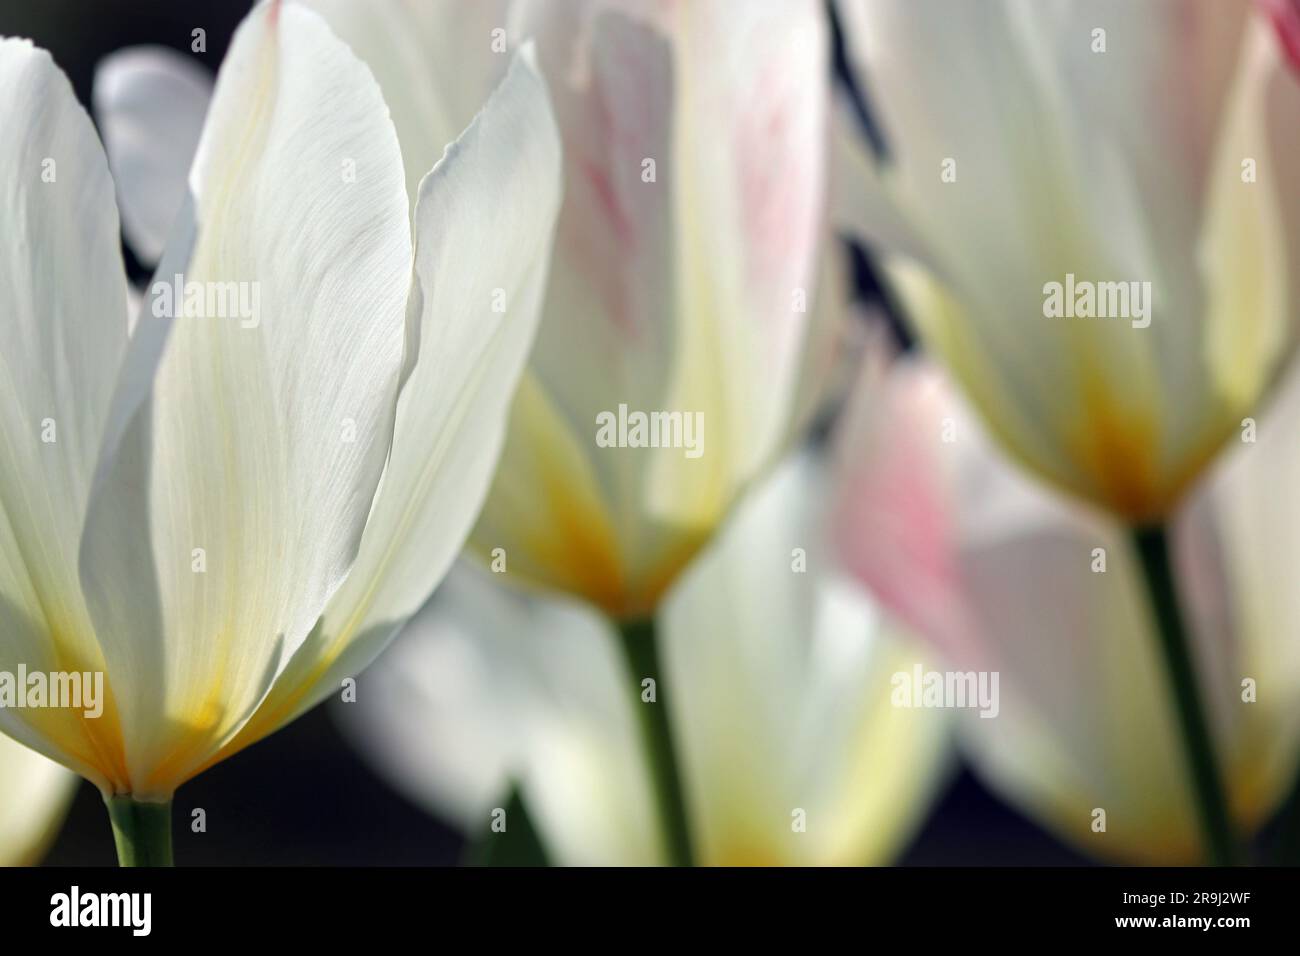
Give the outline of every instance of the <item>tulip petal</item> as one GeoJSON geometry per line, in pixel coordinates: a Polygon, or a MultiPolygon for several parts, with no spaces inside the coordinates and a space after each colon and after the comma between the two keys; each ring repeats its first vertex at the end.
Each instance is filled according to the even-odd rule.
{"type": "Polygon", "coordinates": [[[542,330],[528,365],[545,410],[514,415],[504,459],[525,469],[500,480],[485,510],[477,546],[488,549],[511,537],[531,552],[524,563],[530,582],[579,594],[618,618],[649,612],[724,518],[740,492],[780,453],[811,401],[799,374],[822,362],[820,337],[817,255],[824,231],[824,126],[829,95],[826,28],[820,3],[665,4],[633,2],[519,3],[517,32],[534,37],[565,143],[565,191],[542,330]],[[630,418],[667,422],[667,450],[610,434],[610,425],[630,418]],[[523,513],[530,533],[511,536],[523,513]]]}
{"type": "Polygon", "coordinates": [[[82,545],[82,579],[121,707],[132,792],[142,799],[165,799],[239,728],[308,633],[351,566],[388,451],[402,359],[405,305],[410,281],[409,221],[398,145],[377,86],[362,63],[309,10],[271,2],[257,7],[237,32],[220,74],[190,180],[199,232],[184,282],[188,309],[190,285],[208,295],[198,310],[137,331],[135,338],[165,336],[149,392],[103,467],[82,545]]]}
{"type": "Polygon", "coordinates": [[[943,276],[943,267],[927,239],[920,232],[920,224],[909,218],[899,206],[889,180],[890,168],[874,159],[858,118],[844,101],[836,103],[830,130],[830,166],[831,216],[834,225],[861,239],[873,248],[888,250],[890,255],[901,256],[921,262],[932,272],[943,276]]]}
{"type": "Polygon", "coordinates": [[[1214,178],[1207,190],[1204,233],[1200,252],[1206,299],[1205,361],[1214,383],[1229,406],[1248,410],[1273,378],[1286,344],[1295,335],[1288,312],[1288,296],[1294,280],[1288,280],[1289,255],[1279,180],[1291,179],[1295,133],[1281,133],[1282,144],[1271,141],[1271,130],[1291,127],[1300,104],[1300,85],[1281,64],[1274,37],[1263,23],[1254,23],[1223,136],[1215,159],[1214,178]],[[1254,164],[1254,175],[1247,177],[1244,165],[1254,164]]]}
{"type": "Polygon", "coordinates": [[[889,862],[922,818],[942,766],[948,724],[942,711],[893,707],[891,679],[920,658],[881,617],[880,609],[859,587],[843,578],[822,543],[820,502],[825,494],[823,468],[808,455],[787,462],[743,500],[727,527],[691,567],[666,602],[661,618],[668,669],[657,692],[672,709],[700,859],[712,865],[876,865],[889,862]]]}
{"type": "Polygon", "coordinates": [[[121,203],[124,236],[138,257],[146,263],[157,263],[187,192],[186,175],[199,140],[212,91],[212,76],[188,57],[164,47],[136,47],[112,53],[97,65],[94,88],[94,106],[121,203]]]}
{"type": "MultiPolygon", "coordinates": [[[[724,489],[732,494],[769,465],[790,432],[789,410],[795,405],[799,353],[807,332],[825,223],[826,153],[830,99],[829,33],[817,0],[794,0],[779,4],[737,2],[684,4],[677,8],[680,66],[674,161],[680,166],[674,198],[679,243],[678,368],[667,398],[669,408],[701,407],[711,426],[715,460],[729,461],[724,489]]],[[[700,493],[701,476],[686,468],[656,468],[651,482],[662,512],[671,513],[700,493]]]]}
{"type": "Polygon", "coordinates": [[[508,0],[418,0],[305,0],[371,69],[389,107],[402,148],[408,193],[414,206],[422,179],[470,122],[504,74],[509,62],[504,46],[493,46],[505,40],[508,0]],[[494,29],[504,33],[494,38],[494,29]]]}
{"type": "Polygon", "coordinates": [[[490,834],[492,809],[503,806],[509,786],[518,785],[550,858],[559,865],[654,865],[663,862],[653,825],[654,809],[624,667],[614,639],[598,615],[582,606],[524,598],[497,584],[485,570],[464,563],[452,570],[444,586],[364,677],[355,704],[342,705],[343,725],[360,744],[359,751],[416,802],[453,821],[469,835],[490,834]]]}
{"type": "MultiPolygon", "coordinates": [[[[127,343],[127,287],[120,253],[119,224],[108,166],[93,127],[67,81],[45,52],[24,41],[0,39],[0,219],[10,231],[0,261],[0,670],[103,670],[77,577],[78,544],[113,385],[127,343]]],[[[120,764],[111,712],[91,726],[69,709],[0,709],[0,728],[104,786],[110,765],[120,764]]]]}
{"type": "Polygon", "coordinates": [[[1294,779],[1300,755],[1300,590],[1294,586],[1294,569],[1300,565],[1300,514],[1294,493],[1300,478],[1300,445],[1294,440],[1300,425],[1300,366],[1293,362],[1275,400],[1259,414],[1258,440],[1237,443],[1182,519],[1181,566],[1188,582],[1184,593],[1198,601],[1199,618],[1220,621],[1213,633],[1222,662],[1213,689],[1219,715],[1230,728],[1223,758],[1237,789],[1243,817],[1255,824],[1264,821],[1294,779]],[[1247,679],[1258,689],[1255,702],[1246,704],[1243,698],[1247,679]],[[1218,607],[1201,599],[1207,594],[1219,597],[1218,607]]]}
{"type": "Polygon", "coordinates": [[[0,735],[0,866],[36,865],[61,825],[76,788],[77,778],[63,768],[32,750],[0,735]]]}
{"type": "Polygon", "coordinates": [[[557,225],[555,262],[546,300],[546,324],[531,361],[562,412],[586,432],[599,410],[609,408],[615,396],[635,407],[660,407],[673,345],[673,191],[677,174],[671,158],[674,87],[672,49],[668,39],[647,24],[599,4],[522,3],[518,15],[520,31],[536,37],[539,67],[547,75],[558,124],[564,135],[564,205],[557,225]],[[580,376],[572,373],[572,357],[578,350],[593,357],[580,376]],[[653,180],[645,181],[647,160],[655,165],[653,180]]]}
{"type": "Polygon", "coordinates": [[[416,220],[415,272],[418,288],[408,317],[419,354],[402,387],[391,455],[351,575],[329,605],[321,625],[288,668],[235,747],[250,741],[314,704],[367,664],[427,598],[462,546],[482,504],[500,452],[510,401],[536,331],[559,195],[560,146],[543,83],[526,49],[515,61],[497,93],[421,185],[416,220]]]}

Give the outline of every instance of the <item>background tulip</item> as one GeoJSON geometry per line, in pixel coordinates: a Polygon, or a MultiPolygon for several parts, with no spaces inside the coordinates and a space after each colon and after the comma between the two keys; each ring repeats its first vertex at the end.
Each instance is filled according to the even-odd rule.
{"type": "Polygon", "coordinates": [[[118,193],[124,238],[138,258],[152,268],[160,259],[173,223],[188,194],[187,177],[202,131],[212,92],[212,76],[190,58],[164,47],[136,47],[115,52],[96,66],[93,106],[118,193]]]}
{"type": "Polygon", "coordinates": [[[1173,568],[1168,526],[1173,510],[1269,389],[1293,346],[1300,247],[1300,179],[1291,173],[1300,85],[1286,68],[1273,31],[1250,3],[1163,0],[1147,4],[994,3],[980,10],[941,2],[841,2],[858,73],[878,109],[889,159],[877,165],[848,145],[837,154],[843,181],[852,184],[845,215],[881,250],[893,287],[930,348],[946,362],[1007,450],[1041,476],[1126,522],[1156,626],[1152,634],[1164,659],[1171,704],[1182,729],[1186,770],[1198,799],[1208,856],[1229,863],[1236,854],[1224,784],[1173,568]],[[1195,84],[1181,82],[1191,62],[1199,64],[1195,84]],[[986,50],[999,50],[998,68],[989,68],[986,50]]]}
{"type": "Polygon", "coordinates": [[[619,619],[650,613],[676,576],[719,523],[740,491],[784,448],[805,407],[803,373],[833,316],[829,295],[817,296],[818,257],[823,241],[823,139],[828,90],[827,28],[817,3],[653,5],[593,3],[520,5],[517,29],[537,37],[540,66],[548,78],[566,148],[565,194],[542,330],[514,409],[503,461],[472,543],[483,556],[504,551],[512,580],[519,578],[583,597],[619,619]],[[596,447],[596,417],[625,405],[631,410],[696,412],[704,421],[702,455],[693,459],[675,450],[596,447]]]}
{"type": "Polygon", "coordinates": [[[32,750],[0,734],[0,866],[16,866],[31,865],[39,861],[63,820],[73,793],[76,777],[63,768],[32,750]]]}
{"type": "MultiPolygon", "coordinates": [[[[995,720],[970,717],[960,723],[962,746],[979,774],[1010,801],[1090,855],[1114,861],[1164,865],[1193,863],[1202,858],[1195,803],[1180,761],[1178,726],[1170,709],[1137,566],[1118,529],[1087,509],[1028,480],[1003,459],[942,373],[924,361],[906,360],[867,370],[837,439],[839,459],[833,506],[840,558],[914,632],[925,637],[952,669],[1000,671],[1001,709],[995,720]]],[[[1300,417],[1300,390],[1293,386],[1261,427],[1258,444],[1240,444],[1188,509],[1177,528],[1177,565],[1187,589],[1196,657],[1234,820],[1243,833],[1255,833],[1285,796],[1300,757],[1300,670],[1292,592],[1281,581],[1300,542],[1300,519],[1277,506],[1280,487],[1295,479],[1300,463],[1292,437],[1300,417]],[[1248,703],[1246,679],[1258,690],[1248,703]]]]}
{"type": "Polygon", "coordinates": [[[858,588],[839,575],[821,545],[820,467],[805,458],[789,463],[757,489],[666,601],[661,620],[666,668],[657,704],[645,703],[638,683],[624,675],[605,619],[580,605],[514,595],[476,567],[461,568],[366,677],[366,693],[340,711],[364,753],[407,794],[486,844],[508,838],[492,831],[493,809],[506,807],[509,790],[518,787],[550,859],[561,864],[654,864],[669,858],[655,825],[651,785],[637,751],[635,707],[667,706],[673,712],[698,861],[715,865],[884,863],[907,839],[941,776],[947,723],[940,711],[891,707],[891,677],[918,656],[858,588]]]}
{"type": "Polygon", "coordinates": [[[1289,161],[1297,145],[1300,86],[1284,67],[1271,34],[1245,0],[1158,0],[1148,3],[953,3],[843,0],[841,6],[854,66],[881,124],[889,156],[875,164],[862,151],[845,157],[847,212],[883,255],[895,288],[926,343],[947,364],[1005,448],[1038,474],[1131,522],[1162,520],[1272,383],[1294,339],[1300,256],[1300,182],[1289,161]],[[1150,328],[1136,328],[1125,318],[1049,318],[1044,315],[1044,285],[1069,275],[1092,281],[1149,280],[1155,301],[1150,328]],[[1197,64],[1195,83],[1180,79],[1189,63],[1197,64]],[[953,181],[944,181],[944,162],[952,159],[953,181]]]}

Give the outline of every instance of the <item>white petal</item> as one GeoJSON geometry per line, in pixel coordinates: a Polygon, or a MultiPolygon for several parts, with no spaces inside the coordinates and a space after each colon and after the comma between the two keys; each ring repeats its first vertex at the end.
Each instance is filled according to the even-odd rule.
{"type": "Polygon", "coordinates": [[[674,261],[671,166],[674,78],[670,40],[649,25],[596,4],[523,4],[517,10],[518,31],[536,38],[539,66],[547,79],[564,143],[564,202],[556,229],[555,254],[545,299],[543,326],[529,362],[530,397],[521,395],[512,414],[502,468],[484,512],[484,527],[474,534],[477,548],[506,547],[534,583],[569,589],[613,611],[662,586],[663,566],[680,563],[682,528],[652,525],[643,516],[651,482],[645,456],[634,452],[600,453],[593,443],[596,415],[626,402],[633,409],[664,409],[675,344],[674,261]],[[657,183],[642,182],[644,160],[653,160],[663,172],[657,183]]]}
{"type": "Polygon", "coordinates": [[[525,52],[518,57],[498,92],[421,186],[416,218],[415,272],[418,285],[410,311],[412,349],[419,355],[402,388],[391,455],[351,576],[331,601],[321,626],[295,658],[250,726],[244,740],[266,732],[313,704],[367,664],[428,597],[464,543],[485,496],[500,451],[508,407],[536,330],[559,194],[559,143],[543,83],[525,52]]]}
{"type": "Polygon", "coordinates": [[[73,774],[32,750],[0,735],[0,866],[32,865],[38,862],[63,820],[76,788],[77,780],[73,774]]]}
{"type": "Polygon", "coordinates": [[[920,225],[900,208],[889,181],[890,167],[876,159],[862,130],[860,120],[842,98],[836,105],[830,129],[830,168],[831,216],[835,225],[869,244],[872,248],[921,261],[932,271],[943,276],[943,267],[925,237],[920,234],[920,225]]]}
{"type": "Polygon", "coordinates": [[[82,578],[121,705],[133,793],[163,798],[214,755],[261,699],[273,677],[303,641],[353,561],[389,446],[402,357],[405,304],[410,281],[409,221],[398,146],[378,89],[368,72],[317,16],[295,5],[263,4],[239,28],[220,74],[190,182],[200,232],[184,281],[240,294],[239,304],[208,299],[205,316],[143,321],[133,341],[165,337],[149,392],[105,466],[82,546],[82,578]]]}
{"type": "Polygon", "coordinates": [[[522,3],[518,12],[519,30],[536,38],[539,67],[548,80],[557,120],[564,137],[564,204],[557,227],[555,264],[547,293],[545,327],[530,363],[554,397],[560,411],[586,429],[598,410],[608,408],[615,393],[634,407],[655,407],[665,387],[673,340],[673,258],[672,193],[665,182],[643,183],[643,161],[651,159],[666,170],[671,164],[674,85],[672,45],[667,38],[649,26],[593,3],[555,4],[522,3]]]}
{"type": "MultiPolygon", "coordinates": [[[[0,218],[9,232],[0,261],[0,670],[14,671],[21,662],[32,670],[100,670],[102,665],[76,576],[78,543],[114,380],[127,343],[127,290],[119,248],[119,226],[108,167],[91,122],[48,54],[23,40],[0,39],[0,218]]],[[[0,709],[0,723],[7,732],[76,769],[102,786],[118,768],[115,718],[111,712],[92,724],[66,710],[0,709]]]]}
{"type": "Polygon", "coordinates": [[[137,47],[113,52],[96,67],[93,101],[121,203],[124,235],[138,257],[147,264],[156,263],[161,255],[173,223],[186,195],[186,178],[199,140],[212,91],[212,76],[190,58],[164,47],[137,47]]]}
{"type": "MultiPolygon", "coordinates": [[[[674,130],[676,175],[674,209],[678,231],[678,368],[667,398],[667,408],[702,408],[714,435],[713,461],[727,461],[726,490],[733,493],[771,464],[789,434],[801,354],[817,284],[820,245],[824,239],[827,129],[830,93],[829,37],[822,4],[808,0],[775,4],[745,2],[686,4],[679,7],[677,116],[674,130]]],[[[699,470],[655,469],[652,479],[660,512],[677,516],[700,483],[699,470]]],[[[675,460],[661,455],[656,464],[675,460]]]]}
{"type": "Polygon", "coordinates": [[[1207,332],[1203,352],[1213,382],[1231,405],[1248,409],[1274,378],[1278,363],[1293,332],[1288,310],[1294,312],[1296,300],[1289,301],[1288,265],[1296,257],[1288,248],[1284,231],[1286,197],[1277,183],[1294,178],[1291,133],[1281,133],[1283,149],[1273,139],[1269,120],[1280,115],[1271,125],[1281,131],[1291,126],[1300,102],[1300,88],[1282,64],[1273,33],[1263,22],[1256,22],[1248,39],[1241,72],[1231,98],[1229,114],[1217,152],[1207,196],[1200,257],[1205,284],[1207,332]],[[1255,176],[1247,183],[1242,166],[1250,159],[1255,164],[1255,176]]]}
{"type": "Polygon", "coordinates": [[[1294,571],[1300,561],[1300,509],[1294,491],[1300,478],[1300,445],[1294,440],[1300,424],[1300,366],[1293,364],[1276,400],[1256,420],[1257,442],[1237,444],[1184,518],[1184,568],[1196,572],[1199,545],[1200,565],[1210,565],[1189,582],[1188,593],[1195,596],[1208,590],[1203,582],[1218,582],[1217,589],[1227,591],[1225,652],[1229,655],[1220,672],[1219,692],[1228,703],[1220,712],[1231,728],[1227,754],[1244,795],[1245,812],[1262,820],[1293,779],[1300,754],[1300,590],[1294,586],[1294,571]],[[1244,678],[1254,678],[1259,690],[1256,704],[1240,704],[1244,678]]]}
{"type": "Polygon", "coordinates": [[[305,0],[372,70],[387,102],[401,144],[410,200],[415,204],[421,181],[451,143],[462,133],[504,74],[515,46],[515,36],[505,33],[509,0],[418,0],[305,0]]]}
{"type": "Polygon", "coordinates": [[[658,694],[670,705],[688,786],[699,858],[709,864],[863,865],[887,863],[922,817],[938,777],[946,725],[942,712],[892,707],[890,677],[915,662],[918,654],[889,633],[874,602],[840,576],[822,544],[819,525],[825,492],[820,466],[807,456],[786,463],[744,500],[723,533],[689,570],[667,601],[660,623],[665,628],[667,671],[658,694]],[[806,832],[793,828],[795,810],[803,810],[806,832]]]}

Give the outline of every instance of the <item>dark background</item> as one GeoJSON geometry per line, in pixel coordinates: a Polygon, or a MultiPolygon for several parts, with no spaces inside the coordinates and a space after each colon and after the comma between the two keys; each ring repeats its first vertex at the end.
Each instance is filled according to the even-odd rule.
{"type": "MultiPolygon", "coordinates": [[[[419,865],[456,863],[463,857],[464,842],[458,833],[404,799],[371,772],[337,730],[326,704],[255,746],[207,771],[180,790],[174,802],[176,858],[181,864],[342,865],[419,865]],[[206,810],[207,833],[190,832],[191,812],[197,807],[206,810]]],[[[127,45],[162,44],[190,54],[215,73],[234,29],[251,4],[243,0],[0,0],[0,35],[27,37],[48,50],[71,80],[79,98],[89,108],[94,66],[107,53],[127,45]],[[207,53],[190,53],[192,30],[206,29],[207,53]]],[[[967,771],[958,772],[901,861],[913,865],[960,864],[1078,864],[1086,861],[1000,803],[967,771]]],[[[49,865],[113,865],[116,860],[107,815],[96,789],[83,782],[64,828],[45,861],[49,865]]],[[[865,296],[879,295],[867,261],[859,257],[859,281],[865,296]]],[[[134,279],[146,278],[129,259],[134,279]]],[[[358,693],[366,692],[362,675],[358,693]]]]}

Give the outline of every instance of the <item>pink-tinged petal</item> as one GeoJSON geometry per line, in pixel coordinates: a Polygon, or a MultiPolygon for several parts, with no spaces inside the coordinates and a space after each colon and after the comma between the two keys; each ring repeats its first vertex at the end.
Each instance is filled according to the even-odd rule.
{"type": "Polygon", "coordinates": [[[1300,73],[1300,2],[1296,0],[1256,0],[1257,4],[1273,25],[1280,45],[1293,69],[1300,73]]]}
{"type": "Polygon", "coordinates": [[[651,369],[669,358],[673,286],[672,190],[676,180],[670,160],[675,89],[673,54],[669,38],[647,24],[593,4],[525,6],[520,10],[521,31],[536,36],[539,65],[548,79],[565,153],[565,199],[558,226],[551,289],[547,302],[546,330],[533,361],[554,372],[566,406],[586,407],[576,393],[584,378],[568,373],[576,353],[590,358],[591,372],[607,391],[598,399],[607,406],[611,389],[622,388],[629,403],[663,387],[659,375],[642,382],[623,356],[630,347],[646,354],[651,369]],[[643,182],[643,164],[649,159],[655,163],[655,182],[643,182]]]}
{"type": "Polygon", "coordinates": [[[876,356],[870,355],[854,393],[853,404],[841,431],[840,478],[836,489],[834,535],[841,560],[903,622],[950,652],[969,640],[970,624],[957,559],[959,543],[951,490],[951,456],[941,446],[945,399],[935,370],[907,362],[890,369],[876,356]]]}
{"type": "Polygon", "coordinates": [[[542,568],[532,582],[579,594],[617,615],[641,613],[654,606],[746,488],[783,451],[811,401],[802,376],[822,361],[818,279],[819,245],[824,233],[825,125],[830,86],[825,11],[816,0],[781,3],[592,3],[524,2],[517,8],[511,32],[533,37],[563,138],[565,189],[541,331],[530,359],[526,388],[546,404],[514,411],[500,478],[475,538],[485,551],[506,546],[515,567],[542,568]],[[641,415],[660,411],[692,417],[707,435],[691,455],[596,447],[594,423],[622,406],[641,415]],[[521,516],[535,532],[520,536],[521,516]]]}

